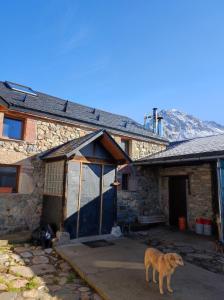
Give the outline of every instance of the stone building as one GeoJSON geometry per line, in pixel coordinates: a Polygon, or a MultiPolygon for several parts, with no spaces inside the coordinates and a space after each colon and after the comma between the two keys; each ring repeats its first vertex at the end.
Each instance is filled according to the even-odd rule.
{"type": "MultiPolygon", "coordinates": [[[[117,115],[94,108],[84,106],[70,101],[64,100],[35,91],[28,87],[8,82],[0,82],[0,234],[23,230],[31,230],[38,227],[42,213],[45,171],[45,163],[40,160],[40,155],[46,151],[63,144],[73,139],[79,138],[99,129],[106,129],[126,153],[134,160],[164,150],[168,143],[164,138],[152,132],[128,117],[117,115]]],[[[138,195],[133,188],[134,184],[133,175],[135,171],[119,166],[121,186],[118,190],[118,199],[117,203],[118,209],[130,209],[136,216],[141,208],[141,201],[139,202],[138,195]],[[128,195],[132,195],[129,202],[128,195]]]]}
{"type": "Polygon", "coordinates": [[[113,207],[109,205],[113,202],[118,216],[127,215],[136,223],[142,217],[164,216],[167,224],[177,226],[179,217],[186,217],[188,229],[194,230],[195,218],[201,217],[214,220],[218,214],[222,225],[221,230],[223,238],[224,202],[224,135],[220,135],[173,143],[170,143],[160,135],[162,129],[153,131],[129,118],[64,100],[35,91],[30,88],[8,82],[0,82],[0,234],[24,230],[33,230],[40,224],[40,220],[51,220],[58,224],[62,221],[72,237],[82,236],[91,231],[102,233],[108,232],[115,218],[111,219],[113,207]],[[92,218],[92,223],[86,223],[87,215],[83,216],[82,203],[88,212],[96,211],[95,215],[90,214],[87,218],[92,218]],[[104,222],[104,207],[110,224],[104,222]]]}
{"type": "MultiPolygon", "coordinates": [[[[224,135],[219,135],[192,139],[179,142],[170,143],[166,150],[141,159],[133,164],[137,167],[138,179],[138,183],[148,180],[148,185],[145,181],[143,185],[145,189],[143,201],[147,203],[154,203],[151,208],[155,207],[156,211],[160,210],[166,217],[167,224],[178,226],[178,217],[185,217],[189,229],[194,230],[196,218],[202,218],[212,220],[214,225],[216,225],[216,218],[218,215],[221,222],[221,234],[223,240],[224,226],[223,228],[224,220],[224,135]]],[[[144,189],[140,188],[141,192],[144,189]]],[[[153,214],[155,212],[149,211],[153,214]]]]}

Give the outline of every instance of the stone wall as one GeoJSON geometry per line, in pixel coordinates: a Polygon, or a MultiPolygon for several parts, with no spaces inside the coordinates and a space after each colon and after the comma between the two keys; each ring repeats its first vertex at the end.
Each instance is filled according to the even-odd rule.
{"type": "MultiPolygon", "coordinates": [[[[42,199],[44,179],[44,165],[37,158],[33,157],[22,162],[21,168],[19,193],[7,194],[0,194],[0,234],[4,234],[10,232],[25,230],[33,230],[39,225],[42,208],[42,199]],[[32,186],[29,185],[30,180],[32,180],[32,186]],[[27,171],[30,174],[27,177],[27,171]]],[[[2,153],[1,151],[0,156],[2,158],[2,153]]]]}
{"type": "MultiPolygon", "coordinates": [[[[89,132],[72,126],[37,120],[35,125],[36,133],[37,138],[31,142],[27,139],[22,141],[10,140],[1,138],[0,143],[0,164],[20,165],[20,171],[18,193],[8,194],[0,194],[0,234],[21,230],[32,230],[39,225],[42,207],[42,203],[44,182],[44,164],[38,157],[39,154],[48,149],[64,143],[69,140],[81,136],[89,132]]],[[[33,123],[30,130],[34,128],[33,123]]],[[[26,133],[30,136],[29,132],[26,133]]]]}
{"type": "Polygon", "coordinates": [[[129,183],[128,190],[126,191],[121,190],[121,187],[119,187],[118,192],[118,215],[120,215],[128,213],[135,221],[139,215],[149,215],[160,214],[161,210],[159,202],[159,185],[158,172],[156,169],[143,167],[137,166],[139,167],[131,167],[121,168],[118,173],[118,178],[121,182],[122,173],[129,173],[129,183]]]}
{"type": "Polygon", "coordinates": [[[192,230],[194,229],[195,219],[199,217],[203,217],[211,219],[213,218],[213,206],[212,177],[212,170],[210,164],[201,164],[203,165],[187,166],[172,167],[166,168],[161,168],[159,172],[160,174],[160,204],[162,209],[168,220],[169,220],[169,190],[168,181],[169,176],[174,176],[185,175],[189,176],[189,184],[187,187],[187,220],[189,228],[192,230]]]}
{"type": "MultiPolygon", "coordinates": [[[[20,170],[19,185],[19,189],[17,194],[0,194],[0,234],[19,230],[28,229],[33,230],[39,223],[42,206],[42,200],[44,180],[44,165],[37,155],[47,150],[64,143],[72,139],[80,137],[90,132],[90,130],[85,130],[68,124],[64,124],[42,120],[37,120],[29,118],[25,125],[25,140],[21,141],[6,139],[0,135],[0,164],[13,164],[21,166],[20,170]]],[[[130,192],[119,191],[118,196],[118,203],[129,202],[132,210],[137,214],[137,210],[142,206],[137,202],[144,203],[147,199],[147,191],[139,188],[137,183],[137,191],[132,188],[130,192]]],[[[130,146],[130,156],[134,159],[140,158],[155,152],[161,151],[165,147],[159,143],[145,142],[131,140],[130,146]]],[[[140,186],[144,186],[144,178],[138,174],[137,180],[140,184],[140,186]]],[[[119,143],[121,138],[115,135],[115,140],[119,143]]],[[[3,118],[0,118],[0,128],[2,128],[2,123],[3,118]]],[[[0,113],[0,117],[4,114],[0,113]]],[[[132,182],[136,181],[133,178],[132,182]]]]}
{"type": "Polygon", "coordinates": [[[158,152],[162,151],[166,149],[166,147],[164,144],[152,142],[146,142],[134,140],[133,139],[131,147],[131,151],[130,155],[134,161],[135,160],[140,159],[158,152]]]}

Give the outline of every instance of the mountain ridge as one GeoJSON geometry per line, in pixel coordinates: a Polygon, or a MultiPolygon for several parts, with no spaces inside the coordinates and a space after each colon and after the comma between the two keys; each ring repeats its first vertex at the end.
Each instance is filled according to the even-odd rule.
{"type": "Polygon", "coordinates": [[[171,141],[177,141],[206,136],[218,134],[224,134],[224,126],[214,121],[201,120],[194,116],[186,113],[174,108],[167,110],[163,109],[159,111],[159,115],[163,117],[164,129],[164,137],[167,138],[171,141]]]}

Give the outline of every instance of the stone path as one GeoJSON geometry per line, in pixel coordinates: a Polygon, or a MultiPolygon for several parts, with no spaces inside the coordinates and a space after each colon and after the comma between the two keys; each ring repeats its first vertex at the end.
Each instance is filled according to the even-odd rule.
{"type": "Polygon", "coordinates": [[[50,299],[59,300],[100,300],[102,299],[78,276],[65,261],[59,257],[52,248],[43,250],[39,247],[35,247],[28,244],[15,247],[9,246],[0,247],[0,300],[29,300],[33,299],[46,300],[50,299]]]}
{"type": "MultiPolygon", "coordinates": [[[[159,234],[159,230],[152,229],[148,232],[133,233],[132,238],[141,240],[150,247],[156,248],[165,253],[172,252],[176,252],[183,256],[184,260],[198,266],[215,273],[218,273],[224,275],[224,255],[215,251],[215,247],[211,248],[212,247],[207,247],[204,243],[200,246],[196,243],[189,243],[186,238],[185,233],[178,233],[182,236],[182,240],[178,239],[169,239],[169,233],[167,230],[167,236],[165,237],[159,234]]],[[[196,240],[200,238],[195,235],[193,238],[196,240]]]]}

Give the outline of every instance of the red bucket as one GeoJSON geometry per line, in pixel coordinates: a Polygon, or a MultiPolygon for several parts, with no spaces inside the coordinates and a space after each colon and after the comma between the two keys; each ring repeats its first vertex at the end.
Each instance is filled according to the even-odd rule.
{"type": "Polygon", "coordinates": [[[186,218],[184,217],[179,217],[178,221],[179,225],[179,230],[181,231],[185,231],[186,229],[186,218]]]}

